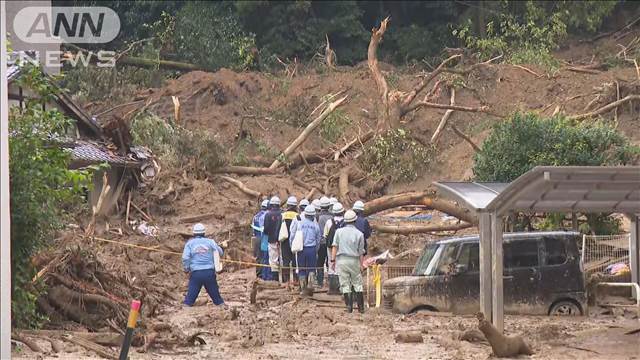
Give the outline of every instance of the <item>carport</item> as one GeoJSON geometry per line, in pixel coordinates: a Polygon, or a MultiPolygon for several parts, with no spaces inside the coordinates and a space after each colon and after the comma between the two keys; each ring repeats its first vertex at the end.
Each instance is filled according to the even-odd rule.
{"type": "MultiPolygon", "coordinates": [[[[435,182],[441,195],[452,198],[462,206],[476,213],[479,219],[480,253],[480,309],[501,332],[503,329],[503,218],[511,212],[552,212],[589,213],[600,212],[625,214],[631,221],[629,254],[632,282],[638,284],[640,276],[639,264],[640,260],[640,167],[634,166],[623,167],[551,166],[538,166],[509,183],[449,182],[435,182]]],[[[637,298],[640,294],[634,294],[637,298]]]]}

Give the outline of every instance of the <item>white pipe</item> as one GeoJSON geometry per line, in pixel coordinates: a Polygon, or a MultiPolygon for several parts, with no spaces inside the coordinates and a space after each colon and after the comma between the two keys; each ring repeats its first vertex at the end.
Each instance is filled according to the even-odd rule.
{"type": "Polygon", "coordinates": [[[0,359],[11,359],[11,260],[10,227],[9,154],[8,145],[8,95],[7,72],[6,4],[4,0],[0,4],[0,290],[0,359]]]}

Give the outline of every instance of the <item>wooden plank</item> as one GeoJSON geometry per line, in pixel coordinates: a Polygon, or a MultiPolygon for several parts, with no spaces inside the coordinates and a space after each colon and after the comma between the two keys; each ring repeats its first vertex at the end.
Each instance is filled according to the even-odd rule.
{"type": "Polygon", "coordinates": [[[493,297],[492,302],[492,323],[502,334],[504,329],[504,320],[503,313],[504,309],[503,304],[503,237],[503,222],[501,217],[494,213],[491,216],[491,221],[492,273],[492,293],[493,297]]]}
{"type": "Polygon", "coordinates": [[[488,213],[481,213],[479,216],[479,223],[480,245],[479,253],[480,259],[480,309],[484,314],[486,319],[492,319],[492,271],[491,264],[492,258],[491,245],[492,241],[491,232],[491,215],[488,213]]]}

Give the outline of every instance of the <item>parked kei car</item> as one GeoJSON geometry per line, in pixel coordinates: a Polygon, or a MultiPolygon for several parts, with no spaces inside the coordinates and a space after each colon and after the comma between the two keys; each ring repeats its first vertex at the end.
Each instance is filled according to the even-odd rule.
{"type": "MultiPolygon", "coordinates": [[[[517,314],[550,315],[583,315],[586,310],[586,294],[577,241],[582,237],[576,232],[525,232],[504,234],[503,250],[504,254],[504,309],[506,313],[517,314]]],[[[475,313],[479,311],[479,236],[471,236],[448,239],[428,244],[415,265],[412,275],[389,279],[383,283],[384,306],[400,313],[407,313],[423,309],[461,314],[475,313]]]]}

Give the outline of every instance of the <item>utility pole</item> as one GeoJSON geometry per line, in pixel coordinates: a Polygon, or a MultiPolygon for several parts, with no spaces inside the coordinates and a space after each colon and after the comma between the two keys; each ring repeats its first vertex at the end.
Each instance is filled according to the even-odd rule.
{"type": "Polygon", "coordinates": [[[2,0],[0,4],[0,359],[11,359],[11,295],[12,291],[11,280],[11,254],[10,231],[10,201],[9,178],[8,113],[7,44],[7,35],[6,2],[2,0]]]}

